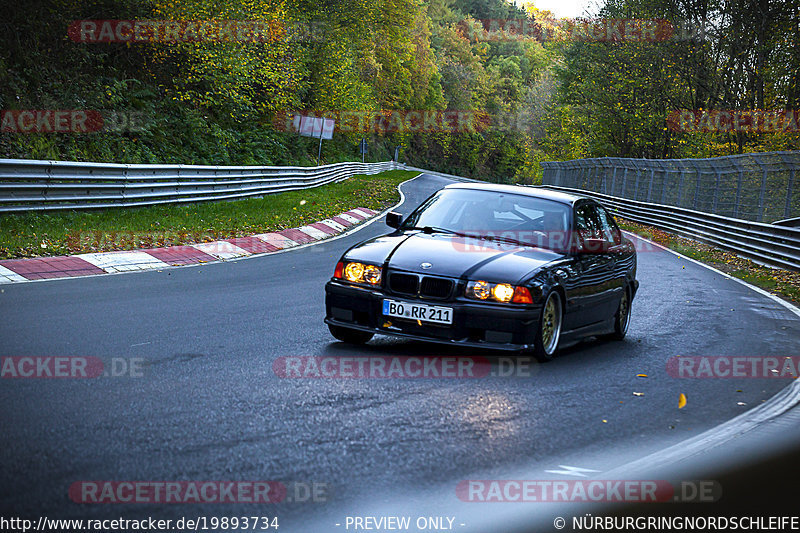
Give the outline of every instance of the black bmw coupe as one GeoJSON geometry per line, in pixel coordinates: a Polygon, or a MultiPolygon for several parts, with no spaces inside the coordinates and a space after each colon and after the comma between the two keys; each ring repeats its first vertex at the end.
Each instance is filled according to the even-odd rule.
{"type": "Polygon", "coordinates": [[[552,360],[559,347],[592,335],[621,339],[627,334],[632,301],[637,291],[635,249],[603,206],[591,199],[540,188],[470,183],[450,185],[432,195],[404,220],[398,212],[387,213],[386,223],[394,232],[355,245],[346,251],[336,266],[333,277],[326,285],[326,321],[334,338],[350,343],[367,343],[376,333],[450,344],[531,353],[540,360],[552,360]]]}

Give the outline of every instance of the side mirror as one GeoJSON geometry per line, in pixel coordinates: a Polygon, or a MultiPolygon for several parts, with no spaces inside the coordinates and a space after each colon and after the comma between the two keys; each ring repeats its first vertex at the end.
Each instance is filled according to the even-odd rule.
{"type": "Polygon", "coordinates": [[[587,254],[599,254],[608,253],[609,249],[609,244],[606,240],[602,239],[591,238],[583,239],[582,253],[587,254]]]}
{"type": "Polygon", "coordinates": [[[395,212],[388,212],[385,219],[386,221],[386,225],[392,228],[398,228],[402,222],[402,214],[395,212]]]}

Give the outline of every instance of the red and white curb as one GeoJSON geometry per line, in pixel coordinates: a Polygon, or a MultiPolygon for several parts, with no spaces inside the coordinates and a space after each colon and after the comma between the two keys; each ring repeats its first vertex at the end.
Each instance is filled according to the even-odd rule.
{"type": "Polygon", "coordinates": [[[349,228],[376,216],[378,212],[365,208],[357,208],[325,220],[296,228],[286,229],[281,231],[198,244],[128,251],[91,253],[68,256],[7,260],[0,261],[0,284],[47,279],[106,274],[119,272],[140,271],[223,261],[253,255],[275,252],[325,239],[345,231],[349,228]]]}

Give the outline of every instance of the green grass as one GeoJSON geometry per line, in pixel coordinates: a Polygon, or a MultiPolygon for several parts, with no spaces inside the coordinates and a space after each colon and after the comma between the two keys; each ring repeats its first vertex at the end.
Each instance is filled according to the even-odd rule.
{"type": "Polygon", "coordinates": [[[671,249],[681,254],[696,260],[707,263],[719,263],[724,262],[724,259],[719,258],[715,251],[710,251],[706,249],[697,248],[690,245],[687,245],[682,242],[674,242],[668,247],[671,249]]]}
{"type": "Polygon", "coordinates": [[[357,207],[381,210],[397,202],[399,198],[397,187],[400,183],[415,176],[416,172],[396,170],[370,176],[357,175],[346,181],[316,188],[235,201],[64,212],[32,212],[21,214],[0,215],[0,259],[48,256],[178,245],[249,235],[295,227],[324,219],[357,207]]]}
{"type": "Polygon", "coordinates": [[[760,287],[768,291],[784,296],[790,300],[795,302],[800,301],[800,286],[787,283],[786,280],[779,277],[741,269],[730,272],[730,274],[747,282],[760,287]]]}

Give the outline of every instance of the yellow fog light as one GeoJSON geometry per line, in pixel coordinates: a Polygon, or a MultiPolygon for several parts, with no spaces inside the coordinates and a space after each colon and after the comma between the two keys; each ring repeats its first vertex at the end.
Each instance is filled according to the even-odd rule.
{"type": "Polygon", "coordinates": [[[505,303],[510,302],[514,294],[514,287],[508,284],[498,284],[493,287],[491,291],[493,297],[498,301],[505,303]]]}
{"type": "Polygon", "coordinates": [[[468,292],[471,293],[470,295],[478,299],[484,300],[489,298],[491,294],[490,286],[487,282],[483,281],[477,281],[475,282],[471,282],[468,287],[468,292]]]}
{"type": "Polygon", "coordinates": [[[369,283],[375,285],[379,284],[381,280],[381,268],[376,266],[371,265],[367,265],[364,269],[364,279],[369,283]]]}
{"type": "Polygon", "coordinates": [[[364,271],[364,265],[360,263],[355,262],[353,263],[349,263],[345,268],[344,273],[345,277],[348,281],[356,283],[363,281],[364,271]]]}

